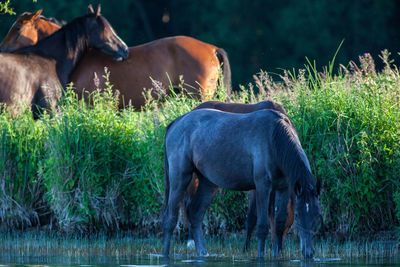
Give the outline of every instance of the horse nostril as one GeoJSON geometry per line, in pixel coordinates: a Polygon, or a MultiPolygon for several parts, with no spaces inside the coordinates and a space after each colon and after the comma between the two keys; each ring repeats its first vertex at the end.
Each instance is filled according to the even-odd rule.
{"type": "Polygon", "coordinates": [[[129,54],[129,49],[127,49],[123,52],[125,53],[125,58],[128,58],[129,54]]]}

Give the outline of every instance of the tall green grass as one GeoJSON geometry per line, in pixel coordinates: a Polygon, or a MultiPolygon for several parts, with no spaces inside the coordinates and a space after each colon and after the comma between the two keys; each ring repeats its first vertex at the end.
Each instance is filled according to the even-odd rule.
{"type": "Polygon", "coordinates": [[[288,89],[279,99],[286,106],[292,119],[298,130],[300,139],[308,155],[315,175],[324,181],[324,190],[322,196],[325,218],[331,229],[347,233],[355,233],[361,231],[377,231],[383,229],[389,229],[398,224],[399,217],[396,218],[395,211],[399,209],[399,203],[392,197],[397,195],[400,189],[398,172],[400,161],[400,81],[398,68],[390,64],[388,52],[383,52],[382,57],[386,67],[379,73],[375,72],[374,61],[369,54],[360,57],[360,67],[353,62],[347,67],[341,66],[338,75],[334,76],[329,72],[319,73],[313,68],[309,68],[307,78],[299,77],[288,89]]]}
{"type": "Polygon", "coordinates": [[[43,180],[39,168],[40,162],[44,152],[44,142],[43,137],[46,136],[42,121],[35,122],[32,117],[30,111],[26,109],[14,119],[6,112],[0,114],[0,220],[2,228],[22,228],[31,226],[40,223],[40,217],[47,212],[47,205],[43,198],[44,190],[43,180]]]}
{"type": "MultiPolygon", "coordinates": [[[[185,94],[173,94],[165,96],[166,89],[154,81],[154,88],[162,97],[162,101],[153,99],[149,93],[146,106],[139,111],[129,108],[118,110],[118,96],[110,84],[89,96],[89,104],[82,102],[72,89],[67,90],[57,110],[34,122],[29,112],[23,112],[13,119],[6,111],[0,114],[0,222],[3,229],[12,229],[43,225],[69,233],[108,232],[127,229],[140,230],[141,234],[160,233],[161,212],[164,185],[163,168],[163,141],[166,126],[175,118],[191,110],[201,102],[185,94]]],[[[339,73],[333,76],[333,63],[320,73],[310,64],[303,70],[282,73],[280,82],[274,81],[268,73],[262,72],[254,76],[255,81],[228,98],[233,102],[252,103],[267,99],[272,99],[282,104],[287,110],[299,133],[299,137],[311,163],[314,175],[323,179],[324,186],[321,198],[324,217],[329,231],[346,234],[352,234],[370,231],[391,230],[398,227],[400,218],[400,190],[397,172],[400,167],[399,141],[400,131],[400,110],[399,101],[400,75],[398,70],[391,62],[386,51],[381,55],[386,67],[380,72],[375,71],[374,62],[369,55],[362,56],[358,65],[352,61],[348,66],[340,66],[339,73]]],[[[243,229],[247,205],[246,193],[220,190],[208,211],[205,222],[205,231],[212,234],[238,231],[243,229]]],[[[220,86],[214,99],[225,101],[228,97],[220,86]]]]}

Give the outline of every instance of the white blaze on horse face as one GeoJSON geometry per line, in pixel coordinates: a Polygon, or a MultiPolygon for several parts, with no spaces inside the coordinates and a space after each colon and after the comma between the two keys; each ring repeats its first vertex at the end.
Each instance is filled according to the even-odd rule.
{"type": "Polygon", "coordinates": [[[309,203],[306,203],[306,211],[308,214],[309,210],[309,203]]]}

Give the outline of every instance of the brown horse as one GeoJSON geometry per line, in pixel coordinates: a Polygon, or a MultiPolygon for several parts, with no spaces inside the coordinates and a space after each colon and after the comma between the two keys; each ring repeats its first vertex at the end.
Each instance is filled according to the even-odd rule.
{"type": "MultiPolygon", "coordinates": [[[[272,253],[274,257],[279,255],[281,253],[283,238],[289,229],[293,225],[294,219],[294,193],[289,195],[287,188],[281,188],[273,187],[270,196],[268,212],[271,230],[272,247],[273,245],[272,253]]],[[[209,108],[227,112],[238,113],[248,113],[265,109],[269,109],[277,111],[288,117],[286,110],[279,104],[272,101],[264,101],[254,104],[231,103],[227,103],[216,101],[207,101],[197,106],[194,110],[209,108]]],[[[252,233],[257,222],[256,203],[256,195],[254,190],[250,192],[249,199],[249,205],[246,222],[246,240],[242,251],[246,251],[249,246],[252,233]]],[[[188,187],[185,206],[187,207],[189,202],[193,197],[196,192],[199,183],[197,178],[194,177],[188,187]]],[[[191,232],[189,230],[189,238],[188,245],[192,246],[194,243],[191,232]]]]}
{"type": "MultiPolygon", "coordinates": [[[[181,76],[183,76],[184,82],[183,86],[197,97],[208,99],[214,94],[218,81],[220,65],[222,64],[223,82],[229,93],[231,89],[231,75],[230,66],[227,54],[223,49],[187,36],[176,36],[157,40],[141,45],[129,48],[130,57],[122,62],[114,62],[111,57],[105,55],[94,49],[89,51],[82,59],[69,78],[77,89],[77,93],[81,96],[83,88],[91,93],[96,87],[94,80],[96,72],[101,86],[104,82],[104,66],[110,71],[110,81],[120,92],[123,99],[121,107],[129,103],[138,108],[144,105],[145,101],[143,94],[143,89],[153,87],[151,79],[161,82],[167,88],[170,84],[177,88],[181,83],[181,76]]],[[[0,51],[9,51],[23,45],[22,40],[38,35],[40,29],[46,29],[45,35],[51,34],[57,29],[52,22],[41,16],[36,16],[25,12],[22,16],[26,19],[19,18],[13,26],[0,46],[0,51]],[[45,23],[52,27],[44,27],[45,23]],[[17,38],[22,34],[25,38],[17,38]],[[16,23],[21,20],[26,23],[16,23]]],[[[35,38],[30,39],[34,42],[35,38]]]]}
{"type": "Polygon", "coordinates": [[[20,48],[30,46],[36,44],[38,41],[60,29],[62,27],[56,22],[52,22],[52,19],[50,19],[40,16],[42,9],[41,9],[33,13],[27,12],[20,15],[14,23],[10,29],[7,35],[4,39],[0,44],[0,52],[11,52],[16,50],[20,48]]]}
{"type": "Polygon", "coordinates": [[[37,108],[47,108],[54,107],[58,99],[62,93],[62,87],[66,86],[70,73],[80,59],[90,47],[98,48],[101,52],[113,55],[116,59],[127,58],[128,54],[128,48],[125,44],[115,33],[111,26],[105,18],[100,15],[100,7],[94,12],[92,7],[89,6],[87,15],[75,19],[63,27],[54,34],[43,39],[35,45],[22,48],[12,53],[0,53],[0,103],[4,103],[11,108],[13,113],[15,113],[19,104],[31,105],[34,114],[37,118],[38,112],[37,108]]]}

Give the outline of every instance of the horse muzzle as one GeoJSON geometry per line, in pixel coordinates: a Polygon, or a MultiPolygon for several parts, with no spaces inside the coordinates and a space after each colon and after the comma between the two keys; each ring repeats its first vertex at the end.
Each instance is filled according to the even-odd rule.
{"type": "Polygon", "coordinates": [[[129,56],[129,51],[128,47],[123,47],[125,48],[119,48],[118,54],[120,54],[115,56],[114,57],[113,59],[116,61],[121,61],[128,58],[129,56]]]}
{"type": "Polygon", "coordinates": [[[300,233],[300,242],[302,255],[304,259],[312,259],[314,254],[313,238],[313,234],[311,233],[300,233]]]}

